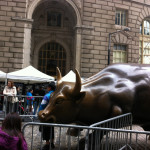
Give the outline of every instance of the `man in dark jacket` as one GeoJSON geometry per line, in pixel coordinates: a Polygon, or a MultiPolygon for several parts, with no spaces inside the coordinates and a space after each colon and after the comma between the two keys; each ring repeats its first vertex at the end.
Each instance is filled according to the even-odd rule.
{"type": "MultiPolygon", "coordinates": [[[[42,149],[43,150],[49,150],[50,146],[52,147],[50,148],[55,148],[54,141],[54,127],[51,127],[43,126],[43,140],[46,140],[46,143],[42,149]],[[51,139],[51,143],[50,141],[51,139]]],[[[47,90],[48,92],[44,97],[39,108],[39,111],[44,110],[48,104],[50,99],[51,93],[53,93],[55,90],[56,89],[55,82],[52,82],[48,85],[47,90]]]]}

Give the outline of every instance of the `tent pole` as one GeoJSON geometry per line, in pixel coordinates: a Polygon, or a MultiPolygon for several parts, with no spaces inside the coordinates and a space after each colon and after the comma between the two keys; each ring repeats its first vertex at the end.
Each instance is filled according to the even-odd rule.
{"type": "Polygon", "coordinates": [[[7,74],[6,72],[5,84],[6,87],[7,84],[7,74]]]}

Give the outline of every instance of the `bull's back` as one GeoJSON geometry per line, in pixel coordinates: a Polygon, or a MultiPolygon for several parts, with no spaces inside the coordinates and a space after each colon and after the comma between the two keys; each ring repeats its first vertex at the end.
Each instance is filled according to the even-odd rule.
{"type": "Polygon", "coordinates": [[[92,91],[92,93],[108,93],[110,96],[111,101],[116,105],[118,105],[123,111],[123,113],[129,112],[133,112],[134,118],[138,120],[139,119],[144,118],[142,119],[150,121],[150,108],[149,110],[150,104],[150,65],[130,64],[113,64],[104,69],[95,75],[87,79],[83,84],[83,90],[89,89],[88,90],[88,91],[92,91]]]}
{"type": "Polygon", "coordinates": [[[84,81],[82,85],[88,87],[95,85],[110,85],[114,84],[119,81],[122,80],[129,80],[135,83],[135,84],[140,81],[142,80],[146,80],[148,83],[150,79],[150,65],[142,64],[114,64],[107,67],[101,71],[89,78],[84,81]]]}

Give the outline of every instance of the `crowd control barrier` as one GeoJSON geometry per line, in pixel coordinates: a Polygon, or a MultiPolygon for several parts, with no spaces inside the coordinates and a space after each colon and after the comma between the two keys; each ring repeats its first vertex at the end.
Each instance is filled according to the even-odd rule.
{"type": "Polygon", "coordinates": [[[39,108],[40,105],[43,98],[43,96],[30,96],[22,95],[18,95],[14,97],[12,96],[8,96],[0,95],[0,118],[5,118],[5,117],[8,113],[15,112],[19,114],[21,116],[22,120],[23,121],[27,122],[31,122],[38,121],[38,116],[37,116],[39,108]],[[12,102],[12,97],[14,101],[15,99],[15,102],[12,102]],[[32,97],[32,101],[31,99],[32,97]]]}
{"type": "MultiPolygon", "coordinates": [[[[128,130],[132,130],[132,114],[130,113],[125,113],[127,114],[123,114],[109,119],[90,125],[90,127],[95,127],[106,128],[117,129],[128,130]]],[[[97,133],[97,130],[95,133],[94,131],[92,135],[91,133],[92,139],[95,134],[99,137],[98,141],[101,141],[103,137],[103,135],[105,135],[109,136],[110,135],[110,131],[108,135],[107,135],[106,131],[100,132],[102,133],[97,133]]],[[[86,140],[85,149],[88,150],[88,145],[89,141],[88,143],[89,137],[89,133],[87,130],[86,136],[86,140]]],[[[118,138],[122,138],[124,137],[122,133],[120,131],[120,133],[122,136],[119,135],[119,133],[117,134],[118,138]]],[[[131,133],[130,135],[130,140],[131,138],[131,133]]],[[[95,141],[97,141],[96,139],[95,141]]],[[[96,146],[96,143],[95,144],[96,146]]]]}
{"type": "MultiPolygon", "coordinates": [[[[23,131],[25,138],[27,141],[29,150],[34,150],[38,149],[41,150],[43,146],[45,143],[42,138],[43,132],[43,127],[46,126],[50,128],[50,131],[54,126],[54,131],[55,135],[54,137],[55,149],[75,150],[149,150],[150,148],[150,142],[149,138],[150,132],[146,131],[144,131],[141,127],[132,125],[132,129],[131,126],[131,122],[127,123],[131,119],[130,112],[129,114],[125,114],[116,118],[112,118],[112,120],[118,120],[118,119],[122,120],[121,126],[117,126],[117,124],[115,121],[116,127],[117,128],[112,128],[104,127],[104,123],[108,122],[111,123],[110,119],[90,126],[82,126],[74,125],[58,124],[42,123],[30,122],[26,123],[23,127],[23,131]],[[41,127],[41,131],[39,131],[39,127],[41,127]],[[124,125],[128,125],[125,128],[124,125]],[[72,136],[73,134],[77,136],[72,136]],[[123,124],[123,120],[125,121],[123,124]]],[[[52,136],[52,132],[49,132],[50,136],[51,138],[52,136]]],[[[50,149],[51,150],[51,146],[50,149]]]]}
{"type": "Polygon", "coordinates": [[[98,127],[113,128],[117,128],[128,129],[132,130],[132,114],[130,113],[125,113],[127,114],[123,114],[109,119],[96,123],[95,123],[89,126],[92,127],[98,127]]]}

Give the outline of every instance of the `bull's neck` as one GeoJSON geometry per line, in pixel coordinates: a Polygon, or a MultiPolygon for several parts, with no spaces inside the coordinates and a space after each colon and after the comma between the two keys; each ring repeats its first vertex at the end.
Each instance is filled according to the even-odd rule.
{"type": "Polygon", "coordinates": [[[86,110],[86,104],[84,104],[83,100],[77,105],[76,114],[75,123],[79,123],[81,125],[90,125],[90,124],[89,120],[85,119],[88,117],[86,117],[86,113],[85,108],[86,110]]]}

